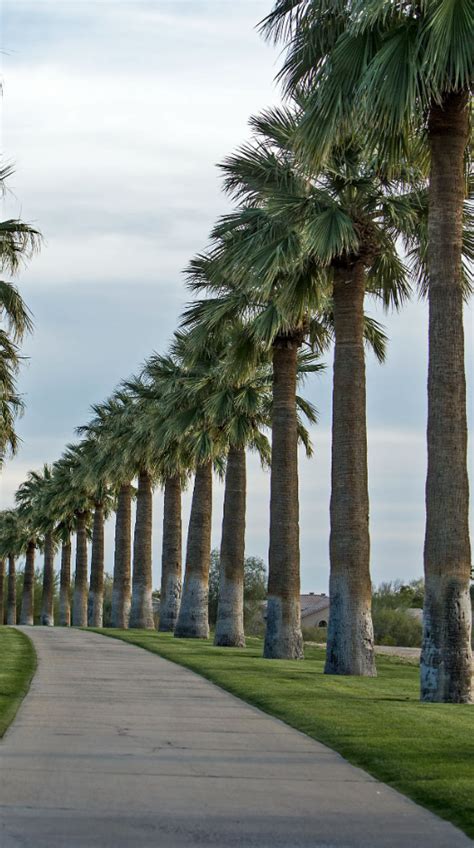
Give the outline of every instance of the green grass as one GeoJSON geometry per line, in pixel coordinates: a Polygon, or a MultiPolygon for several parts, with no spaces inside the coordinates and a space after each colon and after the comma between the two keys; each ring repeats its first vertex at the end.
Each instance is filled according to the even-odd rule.
{"type": "Polygon", "coordinates": [[[419,702],[419,672],[416,664],[386,656],[377,658],[378,677],[374,679],[324,676],[323,672],[324,652],[319,648],[306,646],[306,661],[268,661],[261,658],[262,640],[249,637],[246,649],[214,648],[208,641],[175,639],[171,635],[147,631],[124,631],[108,629],[99,632],[139,646],[193,670],[246,701],[338,751],[347,759],[464,830],[469,836],[474,837],[474,708],[468,705],[424,704],[419,702]]]}
{"type": "Polygon", "coordinates": [[[26,635],[19,631],[10,628],[0,627],[0,739],[14,718],[20,704],[27,692],[36,667],[36,655],[31,641],[26,635]]]}

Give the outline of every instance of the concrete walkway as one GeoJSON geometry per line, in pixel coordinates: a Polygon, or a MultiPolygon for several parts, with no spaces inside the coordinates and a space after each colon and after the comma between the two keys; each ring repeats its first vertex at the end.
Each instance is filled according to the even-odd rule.
{"type": "Polygon", "coordinates": [[[34,628],[26,629],[35,644],[40,664],[30,692],[0,746],[0,848],[178,848],[190,846],[233,848],[415,848],[457,848],[474,844],[462,833],[345,762],[339,755],[240,701],[191,672],[133,646],[94,634],[74,630],[34,628]]]}

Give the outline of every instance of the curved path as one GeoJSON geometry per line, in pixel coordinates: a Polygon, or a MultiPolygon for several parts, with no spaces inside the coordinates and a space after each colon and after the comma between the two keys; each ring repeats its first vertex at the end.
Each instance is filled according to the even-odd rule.
{"type": "Polygon", "coordinates": [[[229,848],[402,848],[464,848],[473,844],[461,832],[365,774],[319,743],[254,709],[191,672],[136,647],[95,634],[75,630],[27,628],[37,650],[39,666],[30,691],[0,746],[0,848],[186,848],[190,846],[229,848]]]}

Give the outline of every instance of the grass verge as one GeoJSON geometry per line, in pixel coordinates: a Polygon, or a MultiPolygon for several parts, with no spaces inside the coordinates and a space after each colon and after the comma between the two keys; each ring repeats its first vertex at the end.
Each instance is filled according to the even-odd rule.
{"type": "Polygon", "coordinates": [[[36,655],[31,641],[25,634],[12,628],[0,627],[0,739],[14,718],[23,698],[27,693],[36,668],[36,655]]]}
{"type": "Polygon", "coordinates": [[[464,830],[470,837],[474,837],[474,708],[468,705],[424,704],[419,702],[419,671],[416,663],[378,655],[377,662],[378,678],[331,677],[323,675],[324,651],[320,648],[307,646],[305,662],[262,660],[262,639],[249,638],[245,649],[214,648],[210,641],[175,639],[170,635],[149,631],[104,629],[97,632],[137,645],[196,672],[237,696],[336,750],[347,759],[464,830]]]}

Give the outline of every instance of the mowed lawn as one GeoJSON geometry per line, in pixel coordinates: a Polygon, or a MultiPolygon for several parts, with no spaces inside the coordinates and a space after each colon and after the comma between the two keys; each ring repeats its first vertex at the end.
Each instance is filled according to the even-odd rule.
{"type": "Polygon", "coordinates": [[[323,672],[324,650],[307,646],[305,662],[262,660],[262,640],[250,637],[246,649],[214,648],[209,641],[174,639],[171,635],[148,631],[108,629],[97,631],[139,646],[193,670],[234,694],[333,748],[349,760],[461,828],[474,838],[474,707],[466,705],[426,704],[419,703],[419,672],[416,664],[390,657],[377,657],[378,677],[373,679],[325,676],[323,672]]]}
{"type": "Polygon", "coordinates": [[[36,667],[36,655],[32,644],[28,637],[21,632],[10,628],[0,627],[0,739],[13,719],[22,700],[27,692],[36,667]]]}

